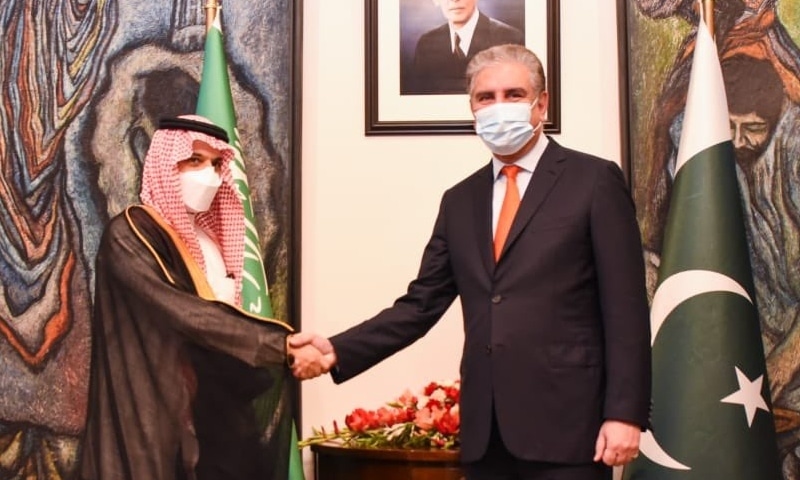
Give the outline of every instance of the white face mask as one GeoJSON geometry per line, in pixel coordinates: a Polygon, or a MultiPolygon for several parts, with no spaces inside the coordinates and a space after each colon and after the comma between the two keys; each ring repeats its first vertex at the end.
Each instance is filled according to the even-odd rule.
{"type": "Polygon", "coordinates": [[[204,212],[208,210],[218,190],[222,183],[222,179],[212,165],[198,170],[190,170],[179,173],[182,197],[187,209],[191,213],[195,213],[204,212]]]}
{"type": "Polygon", "coordinates": [[[530,124],[531,110],[538,101],[538,97],[531,103],[501,102],[490,105],[475,112],[475,130],[481,139],[493,153],[500,155],[508,155],[516,153],[524,147],[533,137],[535,133],[542,125],[541,120],[535,128],[530,124]]]}

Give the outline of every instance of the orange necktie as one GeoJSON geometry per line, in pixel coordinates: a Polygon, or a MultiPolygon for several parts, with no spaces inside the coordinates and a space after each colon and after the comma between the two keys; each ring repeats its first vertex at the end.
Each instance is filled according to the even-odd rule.
{"type": "Polygon", "coordinates": [[[494,249],[495,261],[499,260],[501,252],[506,241],[514,218],[519,207],[520,201],[520,196],[516,180],[520,167],[513,165],[506,165],[501,170],[501,174],[506,175],[506,190],[501,209],[499,215],[494,240],[494,249]]]}

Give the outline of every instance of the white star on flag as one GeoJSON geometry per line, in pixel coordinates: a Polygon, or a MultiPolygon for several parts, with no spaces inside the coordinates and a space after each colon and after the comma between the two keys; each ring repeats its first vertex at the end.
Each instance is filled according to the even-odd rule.
{"type": "Polygon", "coordinates": [[[744,406],[748,421],[748,426],[752,426],[752,422],[757,409],[761,409],[769,413],[769,408],[761,394],[763,378],[763,374],[752,381],[735,366],[737,378],[739,385],[739,390],[721,400],[721,402],[737,404],[744,406]]]}

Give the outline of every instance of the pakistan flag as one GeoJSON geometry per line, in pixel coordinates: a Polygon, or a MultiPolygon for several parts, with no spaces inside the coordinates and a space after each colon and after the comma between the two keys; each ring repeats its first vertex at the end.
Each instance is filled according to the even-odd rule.
{"type": "Polygon", "coordinates": [[[640,456],[623,470],[624,480],[777,480],[781,478],[759,320],[754,302],[754,291],[723,80],[716,48],[705,23],[701,19],[698,31],[659,271],[658,283],[651,308],[653,359],[653,395],[652,428],[642,435],[640,456]]]}

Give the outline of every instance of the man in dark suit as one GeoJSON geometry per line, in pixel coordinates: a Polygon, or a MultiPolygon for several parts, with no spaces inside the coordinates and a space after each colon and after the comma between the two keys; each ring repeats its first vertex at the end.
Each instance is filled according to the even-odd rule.
{"type": "Polygon", "coordinates": [[[457,296],[461,299],[465,337],[461,363],[460,454],[468,480],[499,479],[610,480],[612,466],[625,464],[637,455],[640,432],[648,423],[650,399],[650,337],[642,249],[634,207],[618,164],[564,147],[542,134],[541,126],[549,104],[543,69],[536,55],[520,45],[502,45],[477,53],[467,68],[470,102],[479,135],[493,153],[491,162],[444,193],[431,238],[424,252],[417,278],[410,283],[407,293],[373,318],[329,339],[301,332],[290,343],[312,343],[325,354],[325,365],[337,383],[355,376],[422,337],[439,320],[457,296]]]}
{"type": "Polygon", "coordinates": [[[406,76],[401,89],[401,94],[462,94],[466,92],[465,70],[469,61],[476,53],[492,46],[510,43],[524,45],[525,41],[523,32],[511,26],[482,14],[476,7],[477,0],[435,0],[448,22],[422,35],[416,45],[413,64],[409,75],[406,76]]]}

